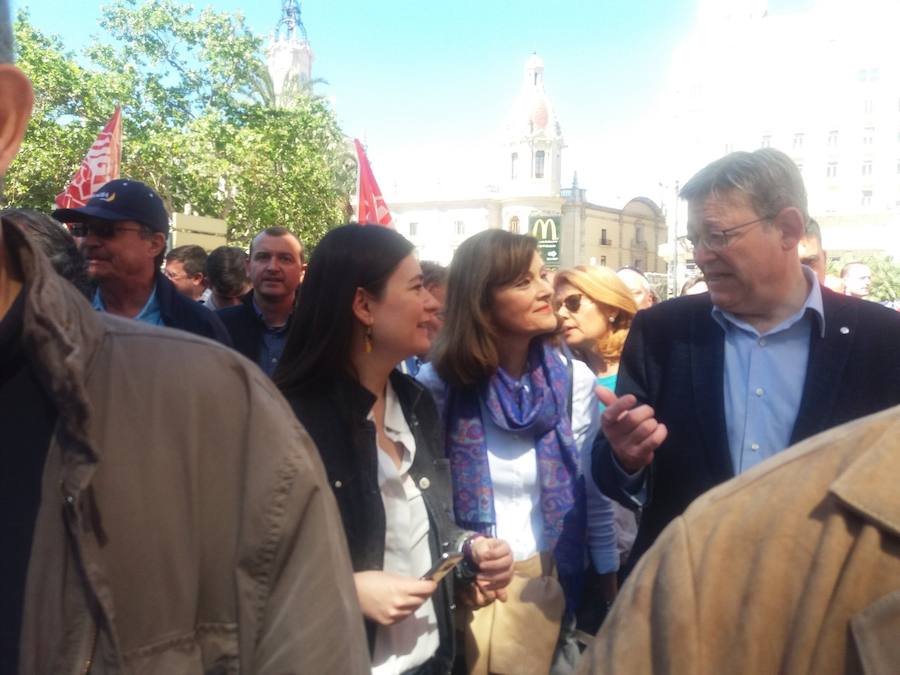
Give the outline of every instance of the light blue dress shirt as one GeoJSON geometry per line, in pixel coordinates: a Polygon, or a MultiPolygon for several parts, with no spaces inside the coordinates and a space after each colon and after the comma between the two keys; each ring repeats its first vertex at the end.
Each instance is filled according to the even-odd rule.
{"type": "MultiPolygon", "coordinates": [[[[808,361],[811,330],[815,327],[824,338],[825,324],[821,290],[814,272],[806,266],[801,267],[810,289],[805,302],[799,311],[777,326],[763,334],[732,314],[713,306],[712,317],[725,331],[724,348],[724,384],[723,389],[726,430],[733,470],[738,475],[788,447],[801,402],[808,361]]],[[[644,506],[647,498],[647,468],[629,476],[613,456],[613,462],[619,482],[637,506],[644,506]]]]}
{"type": "MultiPolygon", "coordinates": [[[[145,305],[137,315],[132,319],[153,325],[163,326],[159,302],[157,296],[156,287],[155,285],[145,305]]],[[[107,312],[98,287],[95,291],[92,300],[92,304],[95,309],[102,312],[107,312]]]]}
{"type": "Polygon", "coordinates": [[[730,313],[714,307],[711,316],[725,331],[724,352],[724,406],[727,436],[734,474],[738,475],[788,447],[800,406],[807,369],[811,331],[815,329],[824,337],[825,325],[821,289],[813,272],[804,266],[803,271],[811,289],[801,309],[776,327],[762,333],[730,313]]]}
{"type": "Polygon", "coordinates": [[[272,377],[284,350],[290,318],[285,325],[277,327],[269,327],[266,323],[263,313],[253,299],[251,299],[253,309],[263,327],[262,342],[258,356],[257,363],[268,376],[272,377]]]}

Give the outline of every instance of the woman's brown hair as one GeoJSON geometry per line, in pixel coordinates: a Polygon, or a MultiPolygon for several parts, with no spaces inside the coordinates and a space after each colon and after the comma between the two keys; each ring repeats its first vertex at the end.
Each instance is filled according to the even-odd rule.
{"type": "Polygon", "coordinates": [[[492,228],[467,239],[459,246],[450,265],[445,308],[445,323],[434,344],[431,359],[437,373],[449,386],[464,387],[472,386],[492,376],[499,366],[497,336],[491,317],[494,291],[515,282],[528,272],[538,245],[534,238],[492,228]]]}

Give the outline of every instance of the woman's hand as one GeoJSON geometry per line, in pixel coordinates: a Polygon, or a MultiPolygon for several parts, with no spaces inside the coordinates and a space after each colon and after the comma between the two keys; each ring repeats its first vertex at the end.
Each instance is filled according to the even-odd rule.
{"type": "Polygon", "coordinates": [[[433,581],[403,576],[388,572],[374,570],[354,573],[354,580],[358,597],[364,616],[378,624],[387,626],[398,622],[415,612],[436,590],[437,584],[433,581]]]}
{"type": "Polygon", "coordinates": [[[505,588],[512,579],[513,571],[513,556],[509,545],[506,541],[494,538],[478,537],[471,544],[472,559],[479,569],[474,584],[479,592],[475,595],[476,603],[480,606],[488,604],[495,598],[505,602],[507,596],[505,588]]]}
{"type": "MultiPolygon", "coordinates": [[[[491,604],[497,597],[498,592],[492,591],[482,592],[477,583],[477,582],[467,584],[459,584],[455,586],[456,596],[456,602],[464,607],[474,610],[491,604]]],[[[506,600],[505,594],[502,601],[506,600]]]]}

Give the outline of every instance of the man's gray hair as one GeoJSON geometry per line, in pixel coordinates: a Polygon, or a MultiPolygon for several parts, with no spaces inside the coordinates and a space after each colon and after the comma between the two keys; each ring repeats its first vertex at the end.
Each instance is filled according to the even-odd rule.
{"type": "Polygon", "coordinates": [[[795,207],[801,212],[805,224],[808,220],[807,194],[798,167],[785,153],[772,148],[763,148],[752,152],[734,152],[711,163],[694,175],[680,190],[680,196],[687,201],[702,200],[711,195],[718,197],[731,190],[738,190],[746,194],[758,215],[772,218],[784,208],[795,207]]]}
{"type": "Polygon", "coordinates": [[[0,64],[13,63],[13,40],[12,25],[10,19],[8,0],[0,0],[0,64]]]}

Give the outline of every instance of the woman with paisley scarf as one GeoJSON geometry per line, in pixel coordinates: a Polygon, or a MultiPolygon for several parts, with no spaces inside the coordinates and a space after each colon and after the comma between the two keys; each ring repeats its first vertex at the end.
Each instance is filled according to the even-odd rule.
{"type": "Polygon", "coordinates": [[[556,345],[558,318],[553,309],[553,290],[534,238],[490,229],[466,240],[456,251],[449,274],[444,328],[435,342],[430,361],[417,376],[434,394],[444,429],[444,442],[453,481],[454,512],[458,526],[506,540],[514,550],[515,572],[506,603],[495,603],[490,595],[473,591],[460,601],[469,609],[457,621],[465,636],[467,668],[470,673],[562,674],[572,672],[579,653],[573,637],[574,614],[578,607],[586,560],[587,526],[582,451],[588,453],[599,424],[592,372],[583,363],[567,359],[556,345]]]}

